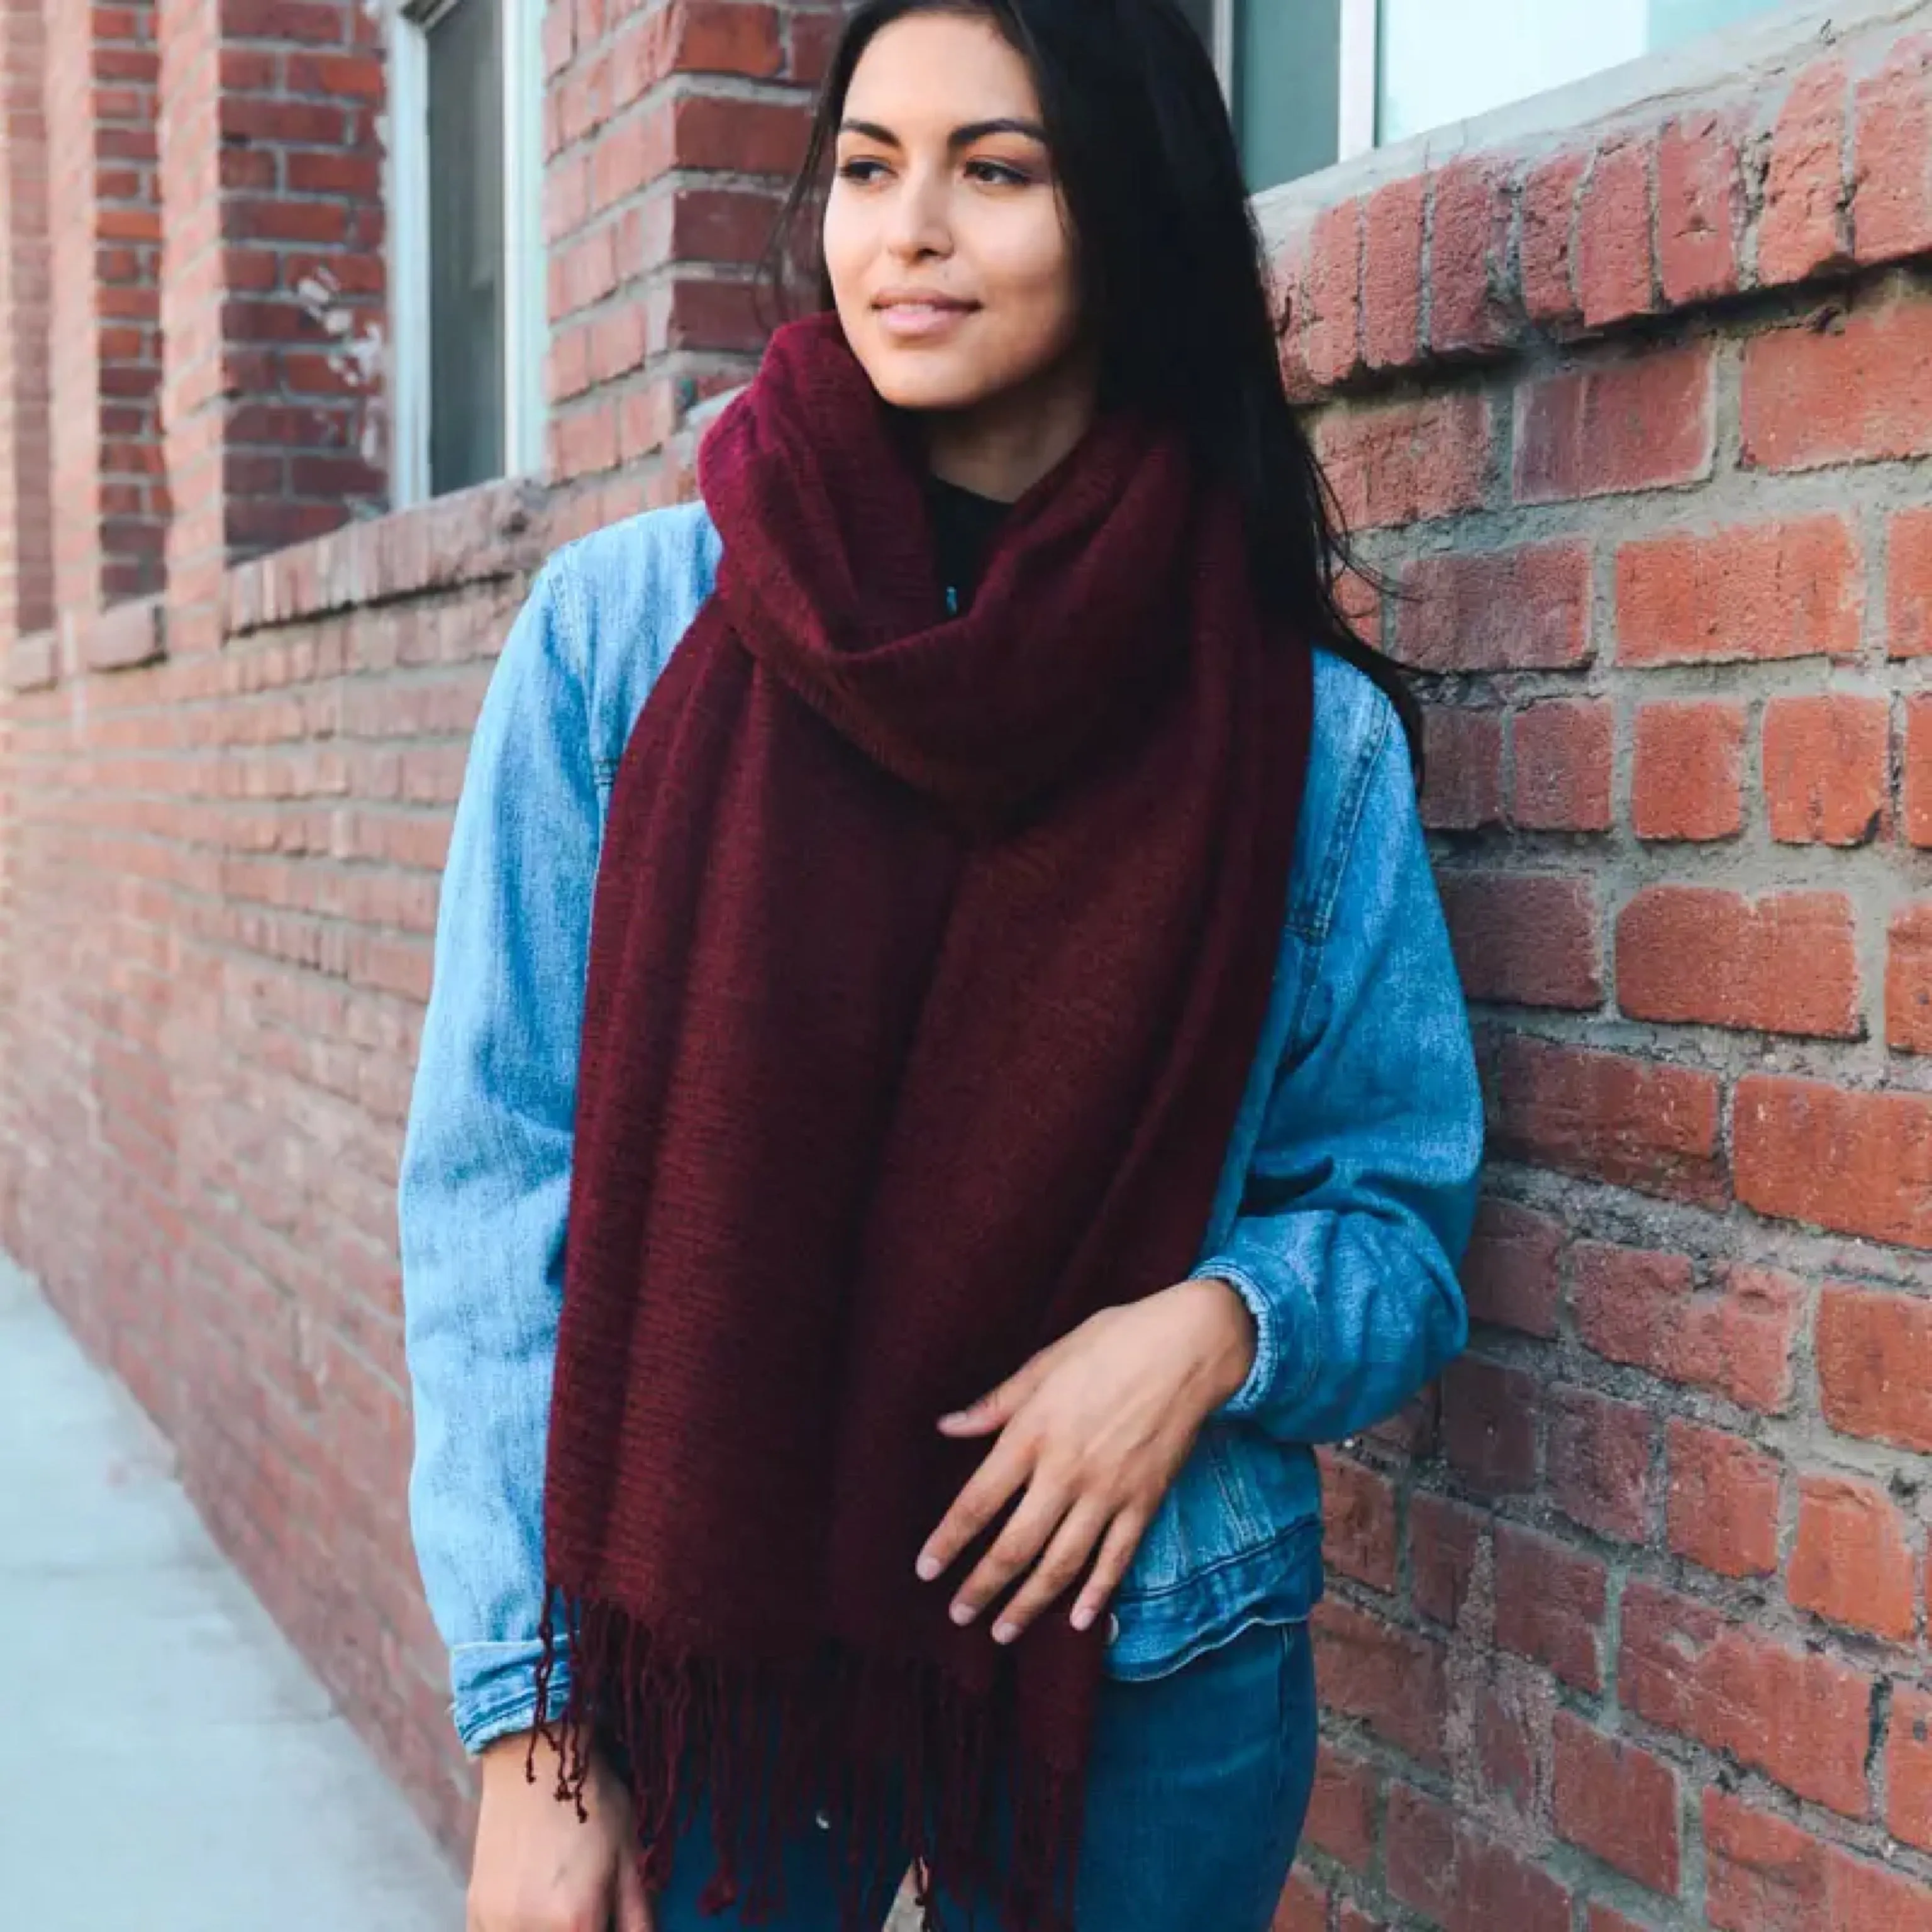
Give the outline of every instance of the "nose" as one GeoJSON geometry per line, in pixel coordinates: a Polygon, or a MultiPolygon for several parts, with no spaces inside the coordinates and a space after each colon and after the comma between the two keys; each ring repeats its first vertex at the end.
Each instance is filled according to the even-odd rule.
{"type": "Polygon", "coordinates": [[[916,166],[907,169],[893,201],[886,237],[887,247],[896,257],[910,262],[950,255],[952,242],[947,208],[949,187],[946,170],[942,167],[916,166]]]}

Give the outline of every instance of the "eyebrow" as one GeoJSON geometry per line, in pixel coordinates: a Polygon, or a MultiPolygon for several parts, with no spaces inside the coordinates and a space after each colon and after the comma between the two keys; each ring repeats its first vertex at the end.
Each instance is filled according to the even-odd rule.
{"type": "MultiPolygon", "coordinates": [[[[948,148],[956,152],[988,137],[1000,134],[1016,135],[1048,146],[1046,132],[1041,124],[1022,118],[996,118],[968,124],[956,129],[949,138],[948,148]]],[[[868,139],[886,146],[898,148],[903,144],[891,130],[878,124],[849,118],[842,123],[839,132],[868,139]]]]}

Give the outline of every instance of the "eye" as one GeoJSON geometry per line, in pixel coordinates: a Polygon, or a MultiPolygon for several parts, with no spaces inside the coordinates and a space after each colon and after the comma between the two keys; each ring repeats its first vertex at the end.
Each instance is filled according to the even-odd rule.
{"type": "Polygon", "coordinates": [[[983,158],[968,162],[965,170],[969,178],[985,184],[998,187],[1025,187],[1031,184],[1034,178],[1024,170],[1012,164],[983,158]]]}
{"type": "Polygon", "coordinates": [[[859,185],[871,184],[882,178],[886,171],[885,164],[875,158],[860,157],[850,159],[841,164],[836,171],[840,179],[859,185]]]}

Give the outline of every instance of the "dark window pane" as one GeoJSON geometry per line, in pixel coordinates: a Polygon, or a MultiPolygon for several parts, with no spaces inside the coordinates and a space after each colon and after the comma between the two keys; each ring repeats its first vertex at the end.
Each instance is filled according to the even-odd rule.
{"type": "Polygon", "coordinates": [[[462,0],[428,30],[430,486],[439,494],[499,476],[504,467],[504,169],[500,0],[462,0]]]}
{"type": "Polygon", "coordinates": [[[1240,0],[1236,40],[1236,114],[1249,184],[1258,192],[1330,165],[1337,159],[1340,139],[1341,0],[1240,0]]]}

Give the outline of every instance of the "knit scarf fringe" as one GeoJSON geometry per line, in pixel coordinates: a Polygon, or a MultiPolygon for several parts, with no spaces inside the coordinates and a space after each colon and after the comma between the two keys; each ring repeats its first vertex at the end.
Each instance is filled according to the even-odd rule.
{"type": "Polygon", "coordinates": [[[706,1807],[715,1868],[699,1902],[707,1917],[734,1907],[744,1924],[770,1924],[784,1910],[784,1848],[818,1828],[839,1848],[839,1932],[880,1932],[879,1876],[896,1858],[911,1861],[922,1932],[941,1932],[939,1896],[964,1905],[967,1932],[976,1932],[976,1904],[994,1900],[1001,1932],[1072,1932],[1084,1780],[1017,1751],[991,1700],[972,1695],[930,1662],[888,1660],[828,1642],[813,1660],[784,1665],[725,1660],[655,1634],[616,1605],[578,1600],[544,1615],[528,1773],[533,1781],[540,1743],[556,1753],[558,1802],[574,1803],[581,1819],[595,1745],[608,1738],[628,1765],[640,1870],[648,1891],[669,1883],[675,1849],[706,1807]],[[1003,1868],[994,1844],[994,1795],[1003,1780],[1011,1794],[1012,1840],[1003,1868]],[[557,1664],[568,1658],[568,1690],[555,1708],[557,1664]]]}

